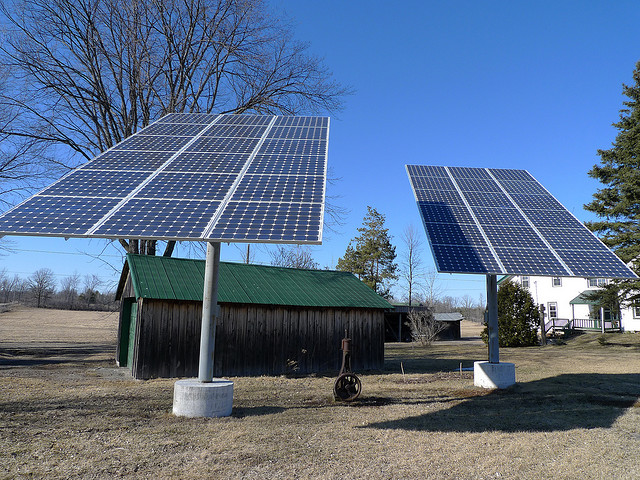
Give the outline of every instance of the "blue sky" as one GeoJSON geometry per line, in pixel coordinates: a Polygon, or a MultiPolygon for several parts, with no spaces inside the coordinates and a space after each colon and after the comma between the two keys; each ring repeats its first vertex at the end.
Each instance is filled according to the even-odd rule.
{"type": "MultiPolygon", "coordinates": [[[[341,234],[328,234],[322,245],[312,248],[319,265],[333,267],[360,226],[368,204],[384,214],[400,254],[402,229],[411,224],[423,231],[404,167],[406,163],[526,169],[582,221],[593,217],[582,209],[600,185],[586,174],[598,160],[596,149],[609,147],[617,131],[610,125],[617,120],[622,103],[622,82],[630,83],[635,64],[640,58],[640,5],[630,1],[543,1],[533,2],[483,1],[417,2],[271,0],[276,11],[285,11],[296,25],[297,38],[310,43],[310,52],[321,57],[339,82],[351,86],[356,92],[346,99],[344,111],[332,116],[328,162],[335,176],[342,178],[328,193],[341,196],[336,202],[350,210],[341,234]]],[[[59,275],[96,273],[112,284],[117,277],[113,268],[80,252],[99,253],[105,246],[104,240],[72,240],[15,237],[16,253],[0,257],[0,268],[25,276],[42,267],[49,267],[59,275]]],[[[484,294],[484,276],[442,275],[438,276],[443,295],[479,297],[484,294]]],[[[222,260],[239,260],[239,250],[233,245],[222,244],[222,260]]],[[[122,261],[118,248],[107,247],[105,259],[118,268],[122,261]]],[[[433,268],[433,261],[424,236],[423,258],[425,268],[433,268]]],[[[268,256],[262,252],[256,260],[268,262],[268,256]]]]}

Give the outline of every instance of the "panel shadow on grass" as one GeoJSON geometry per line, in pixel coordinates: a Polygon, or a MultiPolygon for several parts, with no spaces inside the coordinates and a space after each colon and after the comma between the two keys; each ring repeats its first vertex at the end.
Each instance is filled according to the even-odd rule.
{"type": "Polygon", "coordinates": [[[105,362],[103,359],[92,359],[93,356],[106,354],[115,359],[115,345],[111,344],[59,343],[54,342],[47,344],[37,344],[31,345],[27,344],[11,347],[0,345],[0,368],[7,367],[14,367],[47,365],[65,363],[81,363],[83,364],[105,362]]]}
{"type": "Polygon", "coordinates": [[[545,432],[562,431],[578,428],[608,428],[630,407],[640,408],[640,374],[565,374],[554,377],[520,384],[505,390],[497,390],[482,394],[476,389],[468,391],[469,396],[450,408],[396,420],[373,423],[361,428],[394,429],[413,431],[448,432],[479,432],[500,431],[504,432],[535,431],[545,432]]]}

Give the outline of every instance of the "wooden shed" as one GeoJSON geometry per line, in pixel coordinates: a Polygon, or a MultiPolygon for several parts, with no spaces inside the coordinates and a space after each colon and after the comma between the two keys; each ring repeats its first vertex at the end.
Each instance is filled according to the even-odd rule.
{"type": "MultiPolygon", "coordinates": [[[[412,341],[411,332],[408,319],[408,315],[411,310],[418,312],[428,310],[430,307],[420,306],[394,305],[392,310],[385,311],[385,342],[408,342],[412,341]]],[[[451,313],[434,313],[434,320],[445,323],[445,328],[435,337],[439,340],[459,340],[461,337],[461,322],[464,316],[456,311],[451,313]]]]}
{"type": "MultiPolygon", "coordinates": [[[[220,262],[218,303],[220,307],[216,333],[214,376],[270,375],[337,371],[341,364],[341,340],[347,330],[352,342],[352,365],[355,371],[382,368],[384,359],[384,311],[392,306],[350,273],[325,270],[309,270],[220,262]]],[[[131,368],[134,377],[141,379],[160,377],[196,377],[198,372],[202,301],[205,261],[129,254],[126,259],[116,296],[121,302],[116,360],[119,365],[131,368]]]]}

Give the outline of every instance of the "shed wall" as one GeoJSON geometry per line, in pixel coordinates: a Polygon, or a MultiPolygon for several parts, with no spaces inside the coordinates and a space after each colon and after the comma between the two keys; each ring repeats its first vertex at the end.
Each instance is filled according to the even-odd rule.
{"type": "MultiPolygon", "coordinates": [[[[304,374],[339,369],[342,361],[341,342],[346,328],[352,341],[352,366],[355,371],[382,368],[384,360],[384,315],[383,310],[286,307],[266,305],[222,304],[216,332],[214,376],[228,376],[275,375],[290,373],[304,374]]],[[[135,378],[174,377],[195,377],[198,373],[201,313],[200,302],[187,302],[145,299],[139,299],[136,332],[136,342],[132,371],[135,378]]]]}

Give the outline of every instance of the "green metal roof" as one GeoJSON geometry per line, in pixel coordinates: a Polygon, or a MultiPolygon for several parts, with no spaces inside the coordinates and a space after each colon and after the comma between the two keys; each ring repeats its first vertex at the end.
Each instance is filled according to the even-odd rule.
{"type": "MultiPolygon", "coordinates": [[[[299,306],[372,308],[389,309],[393,306],[350,273],[325,270],[311,270],[220,262],[219,272],[218,303],[236,303],[299,306]]],[[[202,301],[205,266],[205,261],[199,260],[128,254],[126,259],[136,297],[159,299],[194,301],[202,301]]],[[[126,276],[126,267],[122,275],[118,292],[122,290],[126,276]]]]}
{"type": "Polygon", "coordinates": [[[589,295],[594,293],[598,290],[586,290],[581,293],[569,302],[571,304],[579,304],[594,305],[598,305],[598,302],[587,298],[589,295]]]}

